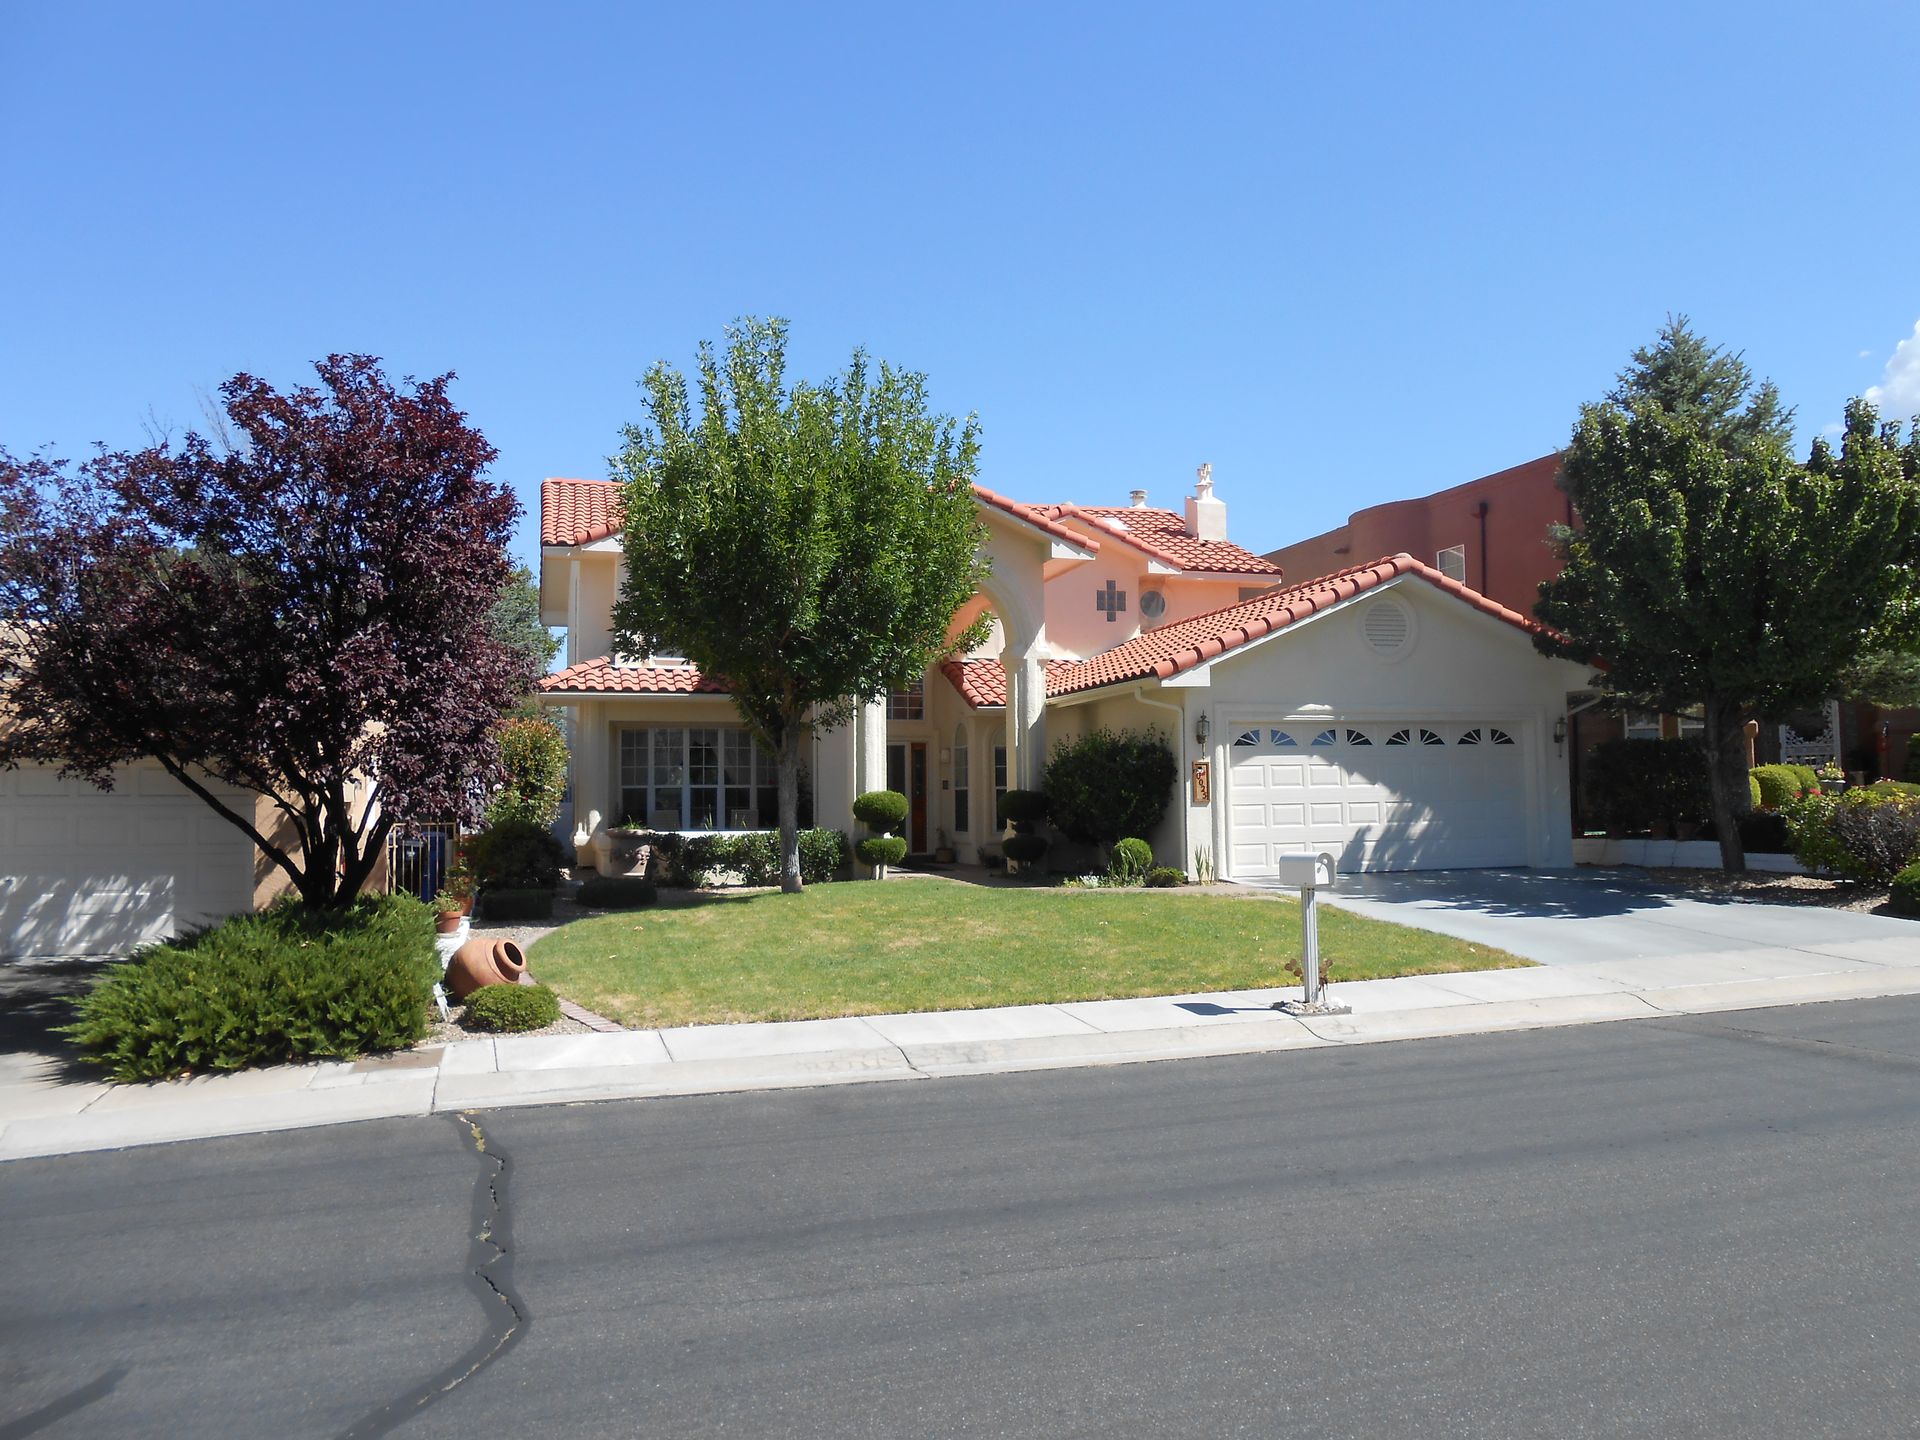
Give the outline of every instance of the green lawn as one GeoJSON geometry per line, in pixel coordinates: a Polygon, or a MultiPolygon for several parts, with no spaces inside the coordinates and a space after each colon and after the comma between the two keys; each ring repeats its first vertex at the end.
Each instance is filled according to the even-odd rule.
{"type": "MultiPolygon", "coordinates": [[[[1194,894],[993,888],[926,879],[824,884],[795,897],[771,893],[665,896],[659,908],[601,915],[571,923],[533,945],[528,965],[537,978],[576,1002],[625,1024],[648,1027],[905,1012],[1245,989],[1294,983],[1284,969],[1299,953],[1299,907],[1289,899],[1194,894]]],[[[1321,950],[1333,981],[1508,967],[1530,962],[1456,939],[1355,916],[1323,905],[1320,915],[1321,950]]]]}

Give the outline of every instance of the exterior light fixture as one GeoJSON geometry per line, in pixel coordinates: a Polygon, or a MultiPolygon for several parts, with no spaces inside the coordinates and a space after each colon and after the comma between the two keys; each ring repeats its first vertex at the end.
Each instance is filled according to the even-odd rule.
{"type": "Polygon", "coordinates": [[[1556,755],[1563,755],[1568,731],[1567,718],[1563,715],[1555,718],[1553,730],[1553,738],[1556,745],[1556,755]]]}
{"type": "Polygon", "coordinates": [[[1205,747],[1210,731],[1210,723],[1207,714],[1203,711],[1198,717],[1195,723],[1194,735],[1197,746],[1205,747]]]}

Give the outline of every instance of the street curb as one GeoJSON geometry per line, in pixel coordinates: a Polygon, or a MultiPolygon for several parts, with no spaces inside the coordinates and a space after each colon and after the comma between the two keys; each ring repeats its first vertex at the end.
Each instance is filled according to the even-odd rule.
{"type": "Polygon", "coordinates": [[[1920,994],[1920,964],[1781,977],[1305,1018],[1260,1014],[1236,1023],[869,1046],[743,1057],[510,1070],[477,1069],[474,1064],[499,1050],[470,1044],[449,1047],[436,1067],[395,1070],[363,1076],[368,1083],[345,1085],[329,1066],[286,1067],[313,1071],[302,1089],[279,1084],[253,1093],[206,1095],[160,1085],[120,1089],[78,1114],[39,1114],[0,1125],[0,1162],[435,1113],[924,1080],[1309,1050],[1920,994]]]}

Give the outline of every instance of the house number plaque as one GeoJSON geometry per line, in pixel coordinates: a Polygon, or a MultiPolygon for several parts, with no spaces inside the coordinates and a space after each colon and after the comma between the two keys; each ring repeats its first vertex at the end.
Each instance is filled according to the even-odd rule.
{"type": "Polygon", "coordinates": [[[1196,805],[1209,805],[1211,798],[1211,771],[1210,762],[1206,760],[1197,760],[1192,763],[1191,781],[1192,803],[1196,805]]]}

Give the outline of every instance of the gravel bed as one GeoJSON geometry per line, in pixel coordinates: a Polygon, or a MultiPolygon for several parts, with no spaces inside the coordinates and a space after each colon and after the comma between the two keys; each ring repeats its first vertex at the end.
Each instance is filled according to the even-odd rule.
{"type": "Polygon", "coordinates": [[[1668,868],[1650,868],[1644,871],[1680,892],[1725,895],[1759,901],[1794,904],[1867,913],[1891,914],[1888,889],[1823,876],[1758,872],[1735,874],[1711,870],[1668,868]]]}

